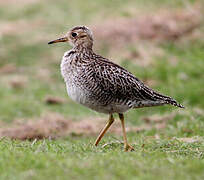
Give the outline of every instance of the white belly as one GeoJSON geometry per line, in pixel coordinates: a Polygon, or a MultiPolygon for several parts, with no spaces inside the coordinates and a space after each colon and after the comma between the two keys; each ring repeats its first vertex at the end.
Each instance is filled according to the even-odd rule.
{"type": "Polygon", "coordinates": [[[80,104],[85,105],[86,103],[86,97],[84,91],[83,91],[79,88],[73,85],[67,84],[66,83],[67,92],[70,98],[74,101],[80,104]]]}
{"type": "Polygon", "coordinates": [[[114,104],[110,104],[105,106],[104,105],[100,105],[100,103],[90,101],[85,91],[83,89],[83,91],[78,88],[75,86],[68,86],[67,84],[67,92],[70,98],[74,101],[91,109],[95,111],[107,114],[118,112],[120,112],[122,113],[128,110],[130,108],[127,106],[114,104]]]}

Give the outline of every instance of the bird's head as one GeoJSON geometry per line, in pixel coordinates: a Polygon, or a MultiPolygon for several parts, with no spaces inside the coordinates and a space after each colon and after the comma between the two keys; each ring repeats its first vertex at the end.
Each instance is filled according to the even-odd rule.
{"type": "Polygon", "coordinates": [[[92,33],[89,29],[88,27],[84,26],[77,26],[71,29],[71,30],[67,32],[65,36],[49,42],[48,44],[51,44],[61,42],[69,42],[71,46],[75,47],[78,46],[82,46],[88,48],[92,48],[93,42],[93,38],[92,33]]]}

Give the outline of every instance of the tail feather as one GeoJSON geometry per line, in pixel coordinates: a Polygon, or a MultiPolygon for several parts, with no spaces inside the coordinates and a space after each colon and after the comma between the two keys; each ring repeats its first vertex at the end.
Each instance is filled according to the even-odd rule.
{"type": "Polygon", "coordinates": [[[168,96],[162,95],[156,92],[154,92],[154,96],[160,100],[162,100],[166,102],[166,104],[168,104],[181,108],[185,108],[185,107],[172,98],[168,96]]]}
{"type": "Polygon", "coordinates": [[[170,104],[177,107],[182,108],[186,108],[175,100],[173,99],[172,99],[168,101],[167,100],[167,104],[170,104]]]}
{"type": "Polygon", "coordinates": [[[170,97],[165,95],[163,95],[159,93],[144,85],[142,89],[141,88],[140,93],[141,93],[143,98],[141,101],[144,107],[149,106],[157,106],[161,105],[168,104],[181,108],[183,108],[185,107],[177,102],[177,101],[170,97]]]}

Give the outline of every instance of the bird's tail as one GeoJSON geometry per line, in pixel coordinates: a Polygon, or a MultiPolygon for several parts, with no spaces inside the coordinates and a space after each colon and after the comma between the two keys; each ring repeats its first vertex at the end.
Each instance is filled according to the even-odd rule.
{"type": "Polygon", "coordinates": [[[167,101],[167,104],[170,104],[177,107],[182,108],[186,108],[181,104],[176,101],[177,100],[172,99],[169,101],[167,101]]]}
{"type": "Polygon", "coordinates": [[[156,92],[154,92],[154,96],[159,100],[163,100],[166,104],[168,104],[181,108],[185,108],[185,107],[172,98],[168,96],[166,96],[156,92]]]}

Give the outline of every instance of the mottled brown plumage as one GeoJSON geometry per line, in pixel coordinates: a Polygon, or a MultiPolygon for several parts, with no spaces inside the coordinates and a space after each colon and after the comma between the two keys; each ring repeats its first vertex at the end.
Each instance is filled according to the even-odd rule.
{"type": "Polygon", "coordinates": [[[93,41],[92,33],[86,26],[78,26],[73,28],[67,33],[65,37],[49,42],[49,44],[68,41],[73,47],[73,48],[64,54],[61,64],[61,72],[66,84],[68,95],[75,101],[98,112],[106,113],[110,115],[109,121],[105,128],[104,128],[94,144],[97,145],[107,130],[114,121],[112,114],[114,113],[118,113],[122,124],[124,138],[125,150],[134,150],[129,144],[128,146],[125,130],[123,113],[130,109],[163,105],[168,104],[183,108],[181,104],[177,103],[173,98],[163,95],[155,91],[150,88],[128,71],[120,66],[101,56],[94,53],[92,49],[93,41]]]}

